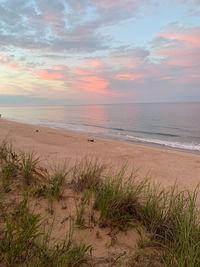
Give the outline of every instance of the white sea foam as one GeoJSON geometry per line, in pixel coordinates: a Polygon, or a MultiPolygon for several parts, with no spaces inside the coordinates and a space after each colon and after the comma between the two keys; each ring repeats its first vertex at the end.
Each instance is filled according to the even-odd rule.
{"type": "Polygon", "coordinates": [[[200,144],[186,143],[174,142],[163,140],[156,139],[152,139],[136,137],[128,135],[126,135],[127,138],[132,139],[137,141],[149,143],[162,145],[174,148],[184,149],[189,150],[200,151],[200,144]]]}

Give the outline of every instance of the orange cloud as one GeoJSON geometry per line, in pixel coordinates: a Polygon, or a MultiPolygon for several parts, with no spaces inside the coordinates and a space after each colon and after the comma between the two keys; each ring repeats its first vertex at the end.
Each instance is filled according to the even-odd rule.
{"type": "Polygon", "coordinates": [[[109,83],[105,80],[96,76],[93,76],[89,77],[84,77],[83,76],[82,81],[86,82],[86,83],[82,85],[82,88],[87,91],[99,93],[104,94],[108,94],[108,92],[109,91],[105,90],[109,83]]]}
{"type": "Polygon", "coordinates": [[[120,74],[114,77],[118,80],[127,80],[132,81],[137,80],[145,77],[144,76],[143,74],[138,74],[124,73],[125,74],[120,74]]]}
{"type": "Polygon", "coordinates": [[[42,70],[38,72],[37,71],[36,76],[37,76],[42,79],[47,80],[64,80],[64,75],[62,75],[62,74],[58,72],[54,72],[45,70],[42,70]]]}

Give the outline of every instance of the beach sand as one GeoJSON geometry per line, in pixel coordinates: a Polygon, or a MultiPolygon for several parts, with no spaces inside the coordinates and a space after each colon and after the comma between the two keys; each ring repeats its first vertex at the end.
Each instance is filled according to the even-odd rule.
{"type": "Polygon", "coordinates": [[[165,187],[172,185],[176,182],[181,189],[193,189],[200,181],[200,155],[191,153],[164,148],[150,146],[134,143],[103,138],[90,135],[80,134],[67,131],[44,127],[19,123],[0,119],[0,141],[6,138],[12,142],[15,149],[30,152],[34,151],[47,166],[52,164],[64,162],[65,160],[70,163],[74,163],[74,161],[86,158],[92,159],[96,158],[103,162],[108,167],[118,168],[127,163],[128,168],[137,170],[138,178],[150,177],[155,183],[165,187]],[[94,142],[88,142],[88,139],[94,139],[94,142]]]}
{"type": "MultiPolygon", "coordinates": [[[[61,164],[67,162],[72,165],[76,162],[86,158],[91,159],[98,159],[104,163],[108,169],[118,169],[126,163],[129,170],[133,169],[137,170],[138,179],[142,179],[147,176],[151,178],[153,182],[167,188],[176,182],[180,189],[194,189],[200,180],[200,155],[169,149],[154,147],[81,134],[33,125],[18,123],[0,119],[0,142],[6,138],[8,141],[12,141],[13,147],[16,152],[33,152],[40,157],[42,167],[50,168],[56,164],[61,164]],[[94,139],[94,142],[88,142],[88,139],[94,139]]],[[[149,259],[155,261],[155,256],[151,256],[155,249],[151,247],[147,248],[147,252],[145,247],[140,247],[142,240],[150,240],[150,235],[146,231],[144,227],[137,224],[133,227],[126,227],[122,232],[113,227],[101,227],[98,223],[99,212],[91,209],[91,204],[85,207],[84,214],[84,224],[87,228],[81,229],[75,228],[74,240],[83,242],[92,245],[93,251],[94,266],[115,266],[117,259],[122,258],[122,262],[131,258],[134,253],[147,253],[149,259]],[[139,234],[138,229],[142,230],[142,236],[139,234]]],[[[47,229],[51,227],[51,240],[52,244],[56,241],[65,239],[71,225],[69,218],[77,218],[77,207],[81,208],[82,194],[74,192],[70,187],[63,187],[62,199],[54,200],[51,213],[51,206],[48,198],[43,196],[29,196],[29,209],[40,214],[42,218],[46,218],[45,224],[47,229]]],[[[11,207],[15,209],[16,204],[23,199],[23,189],[21,193],[18,186],[12,189],[10,193],[6,193],[2,202],[7,208],[11,207]]],[[[148,266],[152,265],[149,260],[145,265],[141,257],[142,265],[135,265],[138,266],[148,266]]],[[[156,266],[164,266],[162,265],[153,265],[156,266]]],[[[159,252],[159,249],[154,252],[159,252]]],[[[198,198],[198,205],[200,202],[198,198]]]]}

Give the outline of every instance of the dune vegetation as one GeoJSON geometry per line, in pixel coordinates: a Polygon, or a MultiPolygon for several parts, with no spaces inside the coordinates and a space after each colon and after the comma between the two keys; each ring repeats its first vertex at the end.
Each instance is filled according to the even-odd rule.
{"type": "Polygon", "coordinates": [[[199,191],[197,187],[194,191],[180,191],[176,185],[168,189],[164,189],[151,183],[148,179],[139,179],[134,172],[128,173],[125,166],[121,167],[119,171],[113,170],[107,166],[103,166],[99,160],[85,160],[78,162],[72,166],[66,162],[62,165],[50,166],[48,170],[42,166],[42,161],[33,153],[16,152],[11,143],[4,140],[0,145],[0,266],[148,266],[188,266],[193,267],[200,266],[200,236],[199,211],[196,202],[199,191]]]}

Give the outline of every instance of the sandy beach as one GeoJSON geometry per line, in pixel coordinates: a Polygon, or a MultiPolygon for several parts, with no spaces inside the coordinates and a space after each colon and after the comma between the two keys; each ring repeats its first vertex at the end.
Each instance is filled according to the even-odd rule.
{"type": "MultiPolygon", "coordinates": [[[[51,229],[51,237],[49,243],[52,247],[55,242],[64,242],[73,226],[73,242],[85,242],[91,246],[94,266],[125,266],[114,264],[120,259],[122,263],[131,260],[133,255],[140,253],[141,257],[137,266],[150,266],[152,262],[156,264],[151,266],[165,266],[160,261],[162,254],[160,247],[154,249],[151,244],[153,236],[142,223],[134,219],[130,225],[122,223],[121,227],[111,220],[106,221],[101,221],[100,210],[97,210],[93,201],[92,194],[88,203],[86,206],[86,199],[92,191],[76,191],[73,182],[78,183],[75,175],[69,179],[74,179],[70,184],[70,180],[63,182],[62,189],[58,199],[49,194],[48,192],[54,192],[52,183],[47,182],[45,175],[39,177],[36,184],[33,183],[30,187],[24,184],[21,171],[18,176],[14,176],[13,183],[8,191],[1,191],[1,201],[11,215],[17,208],[17,203],[23,200],[25,195],[29,196],[28,206],[31,211],[38,214],[39,213],[42,220],[45,218],[45,224],[46,228],[51,229]],[[51,186],[50,190],[43,194],[41,190],[47,190],[47,186],[51,186]],[[148,245],[146,247],[142,245],[145,239],[148,245]],[[161,264],[157,265],[156,260],[161,264]],[[80,215],[82,209],[84,213],[80,215]],[[72,220],[75,224],[71,224],[72,220]],[[78,218],[81,218],[80,223],[78,218]],[[146,260],[145,264],[142,263],[146,260]]],[[[8,142],[12,142],[14,151],[20,156],[20,151],[25,152],[34,152],[36,156],[40,157],[40,166],[49,168],[58,164],[63,164],[65,161],[72,165],[77,161],[87,159],[97,159],[103,163],[107,168],[120,169],[126,162],[128,170],[134,169],[137,173],[138,179],[142,179],[148,176],[155,184],[159,184],[163,187],[168,187],[176,183],[180,189],[194,189],[200,181],[200,155],[170,149],[154,147],[81,134],[33,125],[24,124],[0,119],[0,142],[6,139],[8,142]],[[89,142],[92,138],[95,142],[89,142]]],[[[98,191],[94,191],[94,198],[98,191]]],[[[200,198],[198,197],[198,206],[200,198]]],[[[115,197],[113,202],[116,203],[115,197]]],[[[104,198],[100,197],[100,201],[104,198]]],[[[148,219],[151,213],[151,209],[148,219]]]]}
{"type": "Polygon", "coordinates": [[[108,139],[89,135],[81,134],[39,126],[13,122],[2,119],[0,121],[0,141],[6,138],[10,141],[11,140],[15,149],[30,152],[34,151],[41,159],[45,164],[49,165],[66,161],[73,163],[74,161],[83,159],[84,158],[96,158],[102,161],[107,166],[111,166],[116,169],[126,163],[128,164],[128,168],[137,170],[137,173],[140,178],[149,177],[156,183],[166,187],[172,185],[173,185],[176,181],[180,188],[192,189],[200,182],[200,155],[191,153],[164,148],[153,147],[145,145],[108,139]],[[88,142],[88,139],[94,139],[94,142],[88,142]]]}

